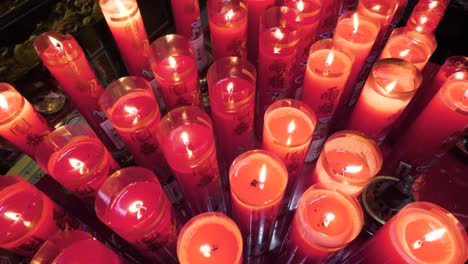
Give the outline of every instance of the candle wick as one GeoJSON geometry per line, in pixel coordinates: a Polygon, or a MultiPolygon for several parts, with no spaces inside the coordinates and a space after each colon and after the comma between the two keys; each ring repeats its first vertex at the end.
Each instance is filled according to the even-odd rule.
{"type": "Polygon", "coordinates": [[[259,182],[258,183],[257,179],[253,179],[250,184],[250,186],[254,187],[258,187],[257,186],[259,182]]]}

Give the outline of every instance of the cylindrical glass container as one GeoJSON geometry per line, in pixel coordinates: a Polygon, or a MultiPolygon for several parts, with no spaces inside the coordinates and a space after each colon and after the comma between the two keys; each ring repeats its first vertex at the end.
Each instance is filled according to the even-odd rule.
{"type": "Polygon", "coordinates": [[[440,21],[444,15],[445,10],[449,4],[450,0],[419,0],[413,10],[410,16],[407,21],[406,26],[407,29],[414,30],[421,32],[433,33],[439,24],[440,21]]]}

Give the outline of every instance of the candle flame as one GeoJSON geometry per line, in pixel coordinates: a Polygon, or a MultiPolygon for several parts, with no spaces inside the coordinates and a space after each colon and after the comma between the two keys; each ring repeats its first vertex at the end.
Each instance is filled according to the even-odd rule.
{"type": "Polygon", "coordinates": [[[330,68],[331,64],[333,63],[334,57],[333,52],[330,52],[327,57],[326,60],[326,67],[327,69],[330,68]]]}
{"type": "Polygon", "coordinates": [[[328,227],[329,224],[335,219],[335,215],[333,213],[327,212],[324,217],[323,221],[323,225],[326,227],[328,227]]]}
{"type": "Polygon", "coordinates": [[[421,24],[425,24],[428,20],[429,19],[425,16],[424,16],[420,18],[420,22],[421,24]]]}
{"type": "Polygon", "coordinates": [[[298,9],[301,13],[302,12],[304,11],[304,2],[303,4],[302,0],[301,0],[298,2],[297,3],[296,7],[297,5],[297,11],[298,9]]]}
{"type": "Polygon", "coordinates": [[[134,115],[135,116],[133,122],[132,121],[133,125],[134,125],[138,123],[138,117],[139,117],[138,113],[138,109],[136,107],[130,106],[126,106],[125,105],[124,110],[127,112],[131,115],[134,115]]]}
{"type": "Polygon", "coordinates": [[[433,9],[437,6],[438,2],[437,1],[433,1],[429,4],[428,8],[429,6],[429,9],[433,9]]]}
{"type": "Polygon", "coordinates": [[[404,57],[408,55],[410,51],[409,49],[406,49],[404,50],[399,53],[400,57],[404,57]]]}
{"type": "Polygon", "coordinates": [[[397,80],[393,81],[385,86],[385,88],[384,88],[387,93],[390,93],[396,86],[397,81],[395,81],[397,80]]]}
{"type": "Polygon", "coordinates": [[[147,209],[147,208],[143,206],[143,202],[144,201],[138,200],[130,204],[130,206],[128,208],[129,212],[133,213],[137,213],[137,218],[138,220],[142,218],[143,214],[142,215],[142,210],[146,211],[147,209]]]}
{"type": "Polygon", "coordinates": [[[229,82],[227,86],[227,90],[229,94],[232,94],[233,93],[233,89],[234,87],[232,82],[229,82]]]}
{"type": "Polygon", "coordinates": [[[169,65],[171,68],[176,68],[177,63],[174,57],[170,56],[168,57],[169,65]]]}
{"type": "Polygon", "coordinates": [[[455,73],[455,74],[454,78],[457,79],[462,80],[464,77],[465,73],[463,72],[459,72],[455,73]]]}
{"type": "Polygon", "coordinates": [[[9,107],[8,102],[4,96],[0,94],[0,107],[3,111],[7,111],[9,107]]]}
{"type": "Polygon", "coordinates": [[[414,29],[418,32],[422,32],[423,30],[424,29],[420,26],[418,26],[414,29]]]}
{"type": "Polygon", "coordinates": [[[295,132],[296,124],[295,126],[295,121],[294,119],[289,123],[287,133],[288,131],[288,138],[286,144],[286,145],[290,145],[292,140],[292,133],[295,132]]]}
{"type": "Polygon", "coordinates": [[[225,16],[225,21],[226,19],[227,23],[231,22],[231,18],[232,19],[234,15],[234,11],[232,9],[228,11],[225,16]]]}
{"type": "Polygon", "coordinates": [[[115,1],[115,3],[119,12],[119,13],[123,13],[127,12],[128,9],[127,9],[123,3],[119,0],[120,1],[115,1]]]}
{"type": "Polygon", "coordinates": [[[78,159],[72,158],[70,158],[69,161],[69,163],[74,170],[78,170],[79,174],[83,175],[87,173],[88,173],[88,169],[86,167],[84,162],[78,159]]]}
{"type": "Polygon", "coordinates": [[[266,166],[267,165],[263,164],[260,171],[259,175],[259,179],[260,185],[259,183],[259,188],[263,190],[264,189],[264,185],[266,178],[266,166]]]}
{"type": "Polygon", "coordinates": [[[359,13],[354,13],[353,16],[353,29],[352,33],[355,34],[357,33],[359,25],[358,14],[359,13]]]}
{"type": "Polygon", "coordinates": [[[275,47],[273,49],[273,53],[275,54],[279,54],[281,50],[281,48],[275,47]]]}
{"type": "Polygon", "coordinates": [[[210,245],[207,244],[203,244],[205,245],[200,246],[200,251],[202,252],[203,256],[205,256],[207,258],[211,257],[211,254],[212,250],[210,245]]]}
{"type": "MultiPolygon", "coordinates": [[[[6,212],[5,211],[4,216],[5,216],[10,219],[14,221],[20,220],[22,217],[22,215],[18,213],[14,212],[8,212],[10,211],[6,212]]],[[[22,221],[25,226],[28,227],[31,225],[31,222],[27,221],[23,221],[25,220],[22,221]]]]}
{"type": "Polygon", "coordinates": [[[51,36],[48,36],[49,39],[53,46],[60,51],[64,50],[63,49],[63,44],[58,40],[51,36]]]}
{"type": "Polygon", "coordinates": [[[371,8],[371,9],[375,11],[379,11],[381,9],[381,5],[376,5],[371,8]]]}
{"type": "Polygon", "coordinates": [[[283,39],[285,34],[280,30],[282,29],[277,28],[274,33],[274,35],[278,40],[282,40],[283,39]]]}
{"type": "Polygon", "coordinates": [[[183,143],[186,147],[186,150],[189,158],[191,158],[193,153],[189,148],[189,138],[187,132],[185,132],[185,131],[181,133],[181,138],[183,143]]]}
{"type": "Polygon", "coordinates": [[[357,166],[353,165],[348,165],[350,166],[345,166],[343,169],[343,174],[346,173],[357,173],[361,171],[363,167],[362,165],[357,166]]]}
{"type": "Polygon", "coordinates": [[[412,245],[413,249],[418,249],[422,247],[424,243],[425,242],[429,242],[437,240],[441,238],[446,232],[446,228],[439,228],[441,229],[436,229],[430,232],[425,235],[424,236],[422,240],[418,240],[413,243],[412,245]]]}

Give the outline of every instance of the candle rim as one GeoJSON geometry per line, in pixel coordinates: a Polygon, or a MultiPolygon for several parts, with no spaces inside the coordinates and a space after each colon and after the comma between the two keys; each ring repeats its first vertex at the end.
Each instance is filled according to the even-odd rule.
{"type": "Polygon", "coordinates": [[[391,219],[387,223],[390,227],[390,235],[391,241],[398,253],[409,263],[416,261],[419,263],[433,263],[431,262],[424,262],[412,254],[410,249],[406,246],[402,244],[406,244],[405,237],[406,228],[399,230],[396,228],[404,224],[408,224],[418,219],[428,219],[429,217],[434,221],[446,228],[447,232],[450,232],[454,249],[457,249],[453,255],[451,261],[459,259],[462,263],[468,256],[468,249],[467,245],[468,241],[468,236],[461,224],[455,216],[445,209],[433,203],[417,201],[409,204],[404,207],[391,219]],[[406,215],[407,212],[419,215],[425,218],[416,218],[406,215]],[[401,245],[398,241],[403,241],[401,245]]]}
{"type": "MultiPolygon", "coordinates": [[[[0,96],[4,96],[3,95],[4,92],[8,93],[12,93],[15,98],[15,100],[21,100],[21,101],[17,110],[13,111],[8,117],[2,120],[0,120],[0,125],[4,125],[7,124],[17,118],[23,111],[23,110],[28,102],[13,86],[7,83],[0,82],[0,96]]],[[[8,108],[10,108],[10,105],[8,105],[8,108]]]]}
{"type": "Polygon", "coordinates": [[[170,56],[190,56],[195,58],[195,54],[189,38],[179,34],[168,34],[155,39],[150,45],[150,56],[153,63],[149,64],[153,65],[165,59],[170,56]]]}
{"type": "Polygon", "coordinates": [[[241,261],[243,249],[243,241],[241,232],[238,226],[231,218],[224,214],[216,212],[206,212],[197,215],[191,218],[182,228],[179,233],[179,237],[177,240],[177,255],[181,263],[191,263],[185,261],[188,256],[186,253],[183,253],[183,249],[187,249],[191,240],[192,236],[200,230],[196,228],[203,228],[203,225],[207,223],[211,224],[215,224],[223,227],[229,231],[231,231],[234,236],[239,247],[234,263],[238,263],[241,261]],[[190,235],[190,239],[184,239],[186,235],[190,235]],[[217,221],[222,221],[222,223],[217,223],[217,221]]]}
{"type": "Polygon", "coordinates": [[[119,17],[120,11],[116,12],[114,11],[116,6],[115,1],[111,0],[99,0],[100,9],[101,9],[105,17],[108,17],[110,21],[115,22],[125,22],[129,20],[139,13],[139,8],[137,3],[136,0],[129,0],[121,1],[123,0],[118,0],[122,5],[125,3],[132,3],[134,4],[130,6],[131,8],[126,10],[129,14],[121,15],[119,17]],[[108,8],[109,3],[113,4],[109,7],[108,8]]]}
{"type": "Polygon", "coordinates": [[[398,1],[381,1],[380,0],[379,5],[384,7],[386,7],[382,10],[386,12],[381,12],[379,8],[379,10],[373,10],[372,6],[374,6],[375,2],[371,0],[364,1],[360,0],[356,9],[359,13],[360,7],[359,9],[360,6],[369,12],[375,15],[384,16],[388,17],[393,16],[396,11],[398,7],[398,1]],[[382,3],[385,4],[394,4],[392,5],[382,5],[382,3]],[[371,5],[371,6],[368,5],[372,4],[371,5]]]}
{"type": "MultiPolygon", "coordinates": [[[[365,42],[358,42],[354,41],[354,38],[346,38],[340,35],[336,34],[333,37],[334,40],[339,37],[341,39],[346,42],[355,44],[368,45],[373,45],[379,33],[380,29],[380,24],[375,23],[375,21],[353,10],[354,11],[349,11],[340,16],[337,26],[336,32],[339,32],[338,27],[343,26],[345,22],[348,22],[348,20],[352,20],[352,25],[354,25],[353,18],[352,16],[357,13],[359,21],[365,21],[366,24],[374,26],[372,31],[375,31],[375,35],[370,37],[370,40],[365,42]]],[[[358,29],[362,28],[360,22],[358,29]]],[[[353,37],[356,34],[358,33],[353,33],[353,37]]]]}
{"type": "MultiPolygon", "coordinates": [[[[247,7],[243,2],[239,2],[237,6],[232,6],[231,2],[228,7],[223,6],[221,11],[224,11],[224,7],[225,8],[229,9],[225,12],[221,12],[223,13],[218,12],[212,13],[214,12],[210,7],[206,10],[208,10],[208,15],[210,23],[211,24],[212,23],[219,27],[226,28],[231,28],[236,27],[245,23],[247,27],[247,15],[248,17],[247,7]],[[241,14],[242,18],[234,22],[230,21],[227,23],[220,23],[222,22],[216,23],[212,22],[212,21],[215,17],[224,16],[227,12],[231,11],[231,10],[236,13],[237,13],[241,14]]],[[[208,1],[208,5],[210,2],[214,2],[212,1],[208,1]]],[[[226,5],[226,3],[223,4],[226,5]]]]}
{"type": "MultiPolygon", "coordinates": [[[[439,90],[440,95],[445,105],[450,109],[460,113],[463,115],[468,115],[468,103],[464,105],[455,100],[451,94],[452,89],[449,89],[456,85],[460,82],[465,84],[459,84],[464,87],[468,85],[468,71],[464,71],[462,79],[458,78],[460,72],[456,72],[449,76],[442,86],[439,90]]],[[[465,94],[468,94],[468,88],[465,89],[465,94]]],[[[464,99],[467,101],[468,102],[468,99],[464,99]]]]}
{"type": "MultiPolygon", "coordinates": [[[[302,21],[304,25],[308,25],[316,23],[318,21],[321,9],[323,5],[322,5],[321,1],[316,1],[312,4],[311,2],[306,0],[304,1],[300,1],[304,4],[304,10],[309,9],[305,7],[305,6],[312,7],[310,6],[314,7],[317,5],[313,5],[315,4],[319,5],[318,9],[310,10],[305,12],[299,10],[302,21]]],[[[284,1],[284,5],[291,8],[296,8],[297,10],[297,5],[295,5],[299,2],[296,0],[291,0],[287,1],[284,1]]]]}
{"type": "Polygon", "coordinates": [[[57,32],[45,32],[36,37],[34,41],[34,47],[36,52],[42,59],[44,64],[53,66],[66,64],[75,60],[79,56],[84,54],[82,51],[81,47],[73,36],[69,34],[63,35],[57,32]],[[48,37],[52,37],[58,41],[63,45],[63,49],[59,51],[60,50],[54,49],[56,50],[53,55],[58,55],[58,58],[54,59],[48,58],[49,54],[44,52],[48,49],[53,45],[48,37]],[[63,42],[67,42],[65,46],[63,42]]]}

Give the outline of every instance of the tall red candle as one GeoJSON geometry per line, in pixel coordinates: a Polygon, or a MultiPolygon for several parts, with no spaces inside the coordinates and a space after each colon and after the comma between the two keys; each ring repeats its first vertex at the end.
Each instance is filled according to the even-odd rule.
{"type": "Polygon", "coordinates": [[[363,134],[356,131],[344,130],[330,136],[325,143],[312,175],[312,182],[320,185],[327,189],[334,190],[338,190],[348,195],[356,196],[360,194],[366,186],[381,169],[383,160],[382,155],[379,148],[374,141],[363,134]]]}
{"type": "Polygon", "coordinates": [[[42,140],[45,134],[49,133],[49,129],[46,121],[18,91],[14,87],[9,84],[0,82],[0,135],[28,155],[33,158],[38,145],[42,140]]]}
{"type": "Polygon", "coordinates": [[[395,148],[391,159],[397,162],[402,161],[412,166],[413,172],[418,175],[427,171],[433,163],[439,159],[450,150],[459,139],[465,135],[468,130],[468,74],[465,72],[458,72],[451,75],[430,102],[402,136],[397,139],[398,144],[395,148]]]}
{"type": "Polygon", "coordinates": [[[242,253],[243,249],[242,238],[239,228],[233,220],[223,214],[212,212],[200,214],[194,217],[184,225],[179,235],[177,246],[177,252],[178,258],[181,264],[206,264],[213,263],[242,264],[242,253]]]}
{"type": "Polygon", "coordinates": [[[116,130],[122,138],[138,165],[154,170],[161,181],[165,181],[171,174],[158,143],[156,136],[157,125],[161,117],[159,107],[150,85],[146,80],[140,77],[132,76],[120,78],[109,85],[101,97],[99,102],[102,109],[106,113],[116,130]]]}
{"type": "MultiPolygon", "coordinates": [[[[254,133],[253,135],[254,117],[253,113],[255,101],[256,73],[255,67],[250,63],[237,57],[227,57],[215,61],[210,67],[207,74],[208,86],[210,96],[211,116],[213,120],[213,124],[220,156],[221,169],[227,171],[233,160],[241,153],[253,148],[255,144],[254,133]]],[[[228,178],[222,178],[223,186],[228,186],[228,178]]]]}
{"type": "Polygon", "coordinates": [[[305,161],[312,161],[317,158],[323,143],[328,133],[331,120],[339,101],[342,92],[350,73],[354,57],[346,48],[335,46],[332,39],[323,39],[313,44],[310,50],[301,98],[301,100],[309,106],[313,110],[316,115],[318,122],[311,145],[305,161]]]}
{"type": "Polygon", "coordinates": [[[78,197],[93,203],[97,191],[110,174],[120,167],[90,127],[81,123],[75,123],[61,126],[47,135],[39,146],[36,155],[38,164],[69,191],[73,193],[78,197]]]}
{"type": "Polygon", "coordinates": [[[361,15],[355,11],[350,11],[340,16],[338,21],[334,35],[333,40],[335,46],[347,48],[354,56],[354,61],[346,84],[344,88],[337,107],[335,116],[333,122],[337,125],[334,127],[341,127],[344,120],[348,120],[349,110],[348,102],[351,98],[355,86],[361,71],[365,65],[366,60],[379,32],[380,25],[373,20],[361,15]]]}
{"type": "Polygon", "coordinates": [[[120,53],[124,61],[130,75],[141,76],[149,80],[153,79],[153,77],[149,62],[151,50],[150,52],[148,37],[143,22],[139,8],[136,0],[99,0],[100,7],[106,21],[119,48],[120,53]]]}
{"type": "Polygon", "coordinates": [[[300,37],[300,28],[302,19],[299,13],[296,9],[282,6],[283,7],[272,7],[266,10],[262,16],[262,20],[259,41],[259,53],[257,91],[257,97],[255,114],[256,124],[256,134],[259,139],[262,135],[263,123],[263,119],[266,108],[272,103],[280,99],[287,98],[291,98],[295,95],[292,87],[294,68],[297,55],[297,50],[300,37]]]}
{"type": "Polygon", "coordinates": [[[238,1],[208,0],[207,5],[211,41],[214,60],[229,56],[246,57],[247,20],[247,9],[245,5],[238,1]]]}
{"type": "Polygon", "coordinates": [[[414,65],[409,62],[399,59],[390,58],[377,61],[374,65],[349,120],[347,128],[352,130],[356,130],[362,132],[380,143],[384,140],[389,130],[405,108],[422,82],[422,77],[420,72],[414,65]]]}
{"type": "Polygon", "coordinates": [[[17,253],[24,256],[32,256],[44,242],[57,232],[66,228],[73,229],[79,228],[82,224],[76,219],[71,217],[43,193],[20,176],[9,175],[3,176],[0,175],[0,213],[3,217],[0,217],[0,247],[17,253]]]}
{"type": "Polygon", "coordinates": [[[177,34],[184,36],[190,39],[195,55],[197,65],[199,72],[203,72],[207,66],[208,60],[204,45],[204,38],[202,24],[200,17],[200,8],[198,0],[171,0],[171,8],[175,26],[177,34]]]}
{"type": "Polygon", "coordinates": [[[166,35],[154,41],[151,45],[153,58],[151,64],[152,69],[154,73],[168,111],[180,106],[189,105],[197,105],[199,102],[198,75],[194,53],[189,40],[185,37],[180,35],[166,35]]]}
{"type": "Polygon", "coordinates": [[[204,212],[211,211],[219,211],[223,212],[225,209],[221,186],[220,175],[216,153],[216,149],[211,120],[209,116],[199,108],[195,106],[184,106],[172,110],[165,115],[160,121],[157,134],[165,156],[179,184],[193,215],[204,212]]]}
{"type": "Polygon", "coordinates": [[[391,34],[381,53],[380,59],[387,58],[400,58],[412,63],[420,70],[422,70],[435,50],[437,45],[435,37],[433,33],[426,33],[414,31],[410,31],[405,28],[396,28],[391,34]]]}
{"type": "Polygon", "coordinates": [[[49,32],[40,34],[35,40],[34,44],[36,51],[45,65],[55,78],[67,94],[72,103],[78,110],[106,146],[112,150],[124,148],[124,144],[115,131],[106,116],[99,107],[98,100],[103,93],[104,89],[97,78],[78,42],[70,35],[64,35],[53,32],[49,32]]]}
{"type": "Polygon", "coordinates": [[[449,212],[437,205],[425,202],[415,202],[407,205],[402,209],[393,217],[368,241],[356,252],[342,262],[346,264],[357,263],[394,263],[398,264],[409,263],[465,263],[468,258],[468,237],[465,230],[456,218],[449,212]]]}
{"type": "Polygon", "coordinates": [[[110,249],[89,234],[82,231],[66,231],[64,232],[59,232],[46,241],[32,258],[31,263],[38,264],[55,264],[78,263],[98,263],[123,264],[126,262],[110,249]]]}
{"type": "Polygon", "coordinates": [[[265,113],[265,118],[263,134],[262,148],[272,152],[281,158],[288,171],[288,184],[285,192],[285,196],[283,202],[289,210],[295,209],[295,205],[290,204],[290,199],[293,195],[293,191],[304,164],[304,160],[308,150],[317,121],[314,112],[304,103],[300,101],[292,99],[282,99],[270,105],[265,113]]]}
{"type": "Polygon", "coordinates": [[[319,186],[315,185],[306,190],[301,197],[288,234],[281,247],[279,261],[286,264],[293,263],[317,263],[325,259],[330,255],[345,247],[348,243],[355,239],[361,230],[363,225],[363,212],[356,198],[347,195],[337,191],[323,189],[319,186]]]}
{"type": "Polygon", "coordinates": [[[95,206],[96,214],[101,221],[108,226],[119,235],[138,249],[144,255],[155,261],[163,263],[176,263],[176,244],[178,229],[172,206],[169,201],[156,177],[150,170],[140,167],[128,167],[117,171],[110,176],[101,187],[96,197],[95,206]]]}
{"type": "Polygon", "coordinates": [[[273,6],[275,4],[275,0],[242,0],[247,7],[248,15],[248,23],[247,30],[248,28],[247,43],[248,59],[254,66],[258,66],[259,43],[260,25],[260,21],[262,16],[266,9],[273,6]]]}
{"type": "Polygon", "coordinates": [[[287,185],[288,177],[286,168],[281,160],[274,154],[268,151],[262,150],[252,150],[239,155],[234,161],[231,166],[229,174],[229,178],[231,187],[232,209],[233,218],[239,226],[243,236],[245,248],[244,258],[253,257],[260,257],[265,254],[270,241],[274,223],[287,185]]]}
{"type": "Polygon", "coordinates": [[[406,28],[417,31],[422,32],[433,33],[437,27],[440,21],[444,15],[445,10],[450,2],[449,0],[441,0],[443,1],[435,0],[420,0],[413,9],[411,14],[407,21],[406,28]]]}

